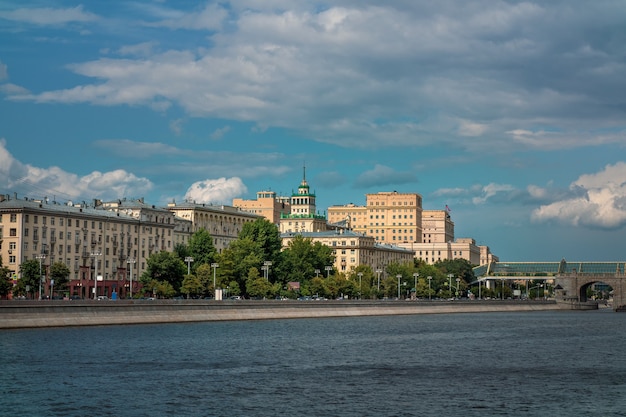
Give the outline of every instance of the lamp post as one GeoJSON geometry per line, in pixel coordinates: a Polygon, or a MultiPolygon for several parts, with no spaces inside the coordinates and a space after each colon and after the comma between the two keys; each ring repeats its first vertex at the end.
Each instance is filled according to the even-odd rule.
{"type": "Polygon", "coordinates": [[[269,273],[270,267],[272,264],[272,262],[270,261],[264,261],[263,266],[263,268],[266,280],[269,281],[269,273]]]}
{"type": "Polygon", "coordinates": [[[400,300],[400,281],[402,277],[402,275],[401,274],[397,274],[396,277],[398,280],[398,300],[400,300]]]}
{"type": "Polygon", "coordinates": [[[320,269],[315,269],[314,271],[316,275],[316,278],[319,278],[320,269]]]}
{"type": "Polygon", "coordinates": [[[451,285],[453,274],[449,274],[447,275],[449,279],[449,285],[450,297],[452,297],[452,283],[451,285]]]}
{"type": "Polygon", "coordinates": [[[415,296],[417,299],[417,280],[419,276],[419,273],[413,273],[414,280],[414,284],[415,296]]]}
{"type": "Polygon", "coordinates": [[[216,286],[216,270],[219,266],[219,263],[211,263],[211,267],[213,268],[213,272],[214,288],[214,292],[215,294],[216,286]]]}
{"type": "Polygon", "coordinates": [[[36,258],[37,259],[39,260],[39,270],[40,274],[39,285],[39,300],[43,299],[42,298],[42,281],[43,277],[42,272],[42,263],[43,261],[46,257],[46,255],[42,253],[42,254],[37,255],[36,258]]]}
{"type": "Polygon", "coordinates": [[[327,274],[327,278],[329,278],[330,271],[332,270],[332,266],[325,266],[325,270],[327,274]]]}
{"type": "Polygon", "coordinates": [[[382,270],[378,269],[377,268],[376,272],[378,276],[377,292],[378,291],[380,291],[380,275],[382,272],[382,270]]]}
{"type": "Polygon", "coordinates": [[[98,272],[97,274],[98,268],[98,257],[101,256],[101,252],[99,250],[95,250],[90,253],[90,256],[94,258],[95,271],[94,284],[94,300],[98,299],[97,298],[97,288],[98,272]]]}
{"type": "Polygon", "coordinates": [[[184,258],[184,260],[187,264],[188,268],[188,272],[187,275],[190,275],[190,265],[193,261],[194,263],[194,258],[189,256],[188,256],[184,258]]]}
{"type": "Polygon", "coordinates": [[[429,288],[428,290],[429,298],[429,302],[431,299],[431,284],[432,276],[429,276],[427,277],[428,281],[429,288]]]}
{"type": "Polygon", "coordinates": [[[359,299],[361,299],[362,283],[362,278],[363,274],[364,273],[360,272],[357,274],[359,278],[359,299]]]}
{"type": "Polygon", "coordinates": [[[133,257],[129,258],[126,261],[130,268],[130,279],[129,294],[129,298],[132,299],[133,283],[133,265],[136,261],[133,257]]]}
{"type": "Polygon", "coordinates": [[[460,278],[457,277],[456,280],[457,285],[456,286],[456,295],[458,299],[459,296],[459,290],[460,282],[460,278]]]}

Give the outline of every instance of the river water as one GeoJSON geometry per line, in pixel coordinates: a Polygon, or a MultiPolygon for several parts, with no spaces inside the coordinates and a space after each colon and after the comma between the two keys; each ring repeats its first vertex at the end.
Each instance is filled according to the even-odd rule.
{"type": "Polygon", "coordinates": [[[0,331],[0,416],[449,416],[626,416],[626,315],[602,310],[591,312],[560,311],[509,313],[453,314],[344,318],[221,322],[16,330],[0,331]]]}

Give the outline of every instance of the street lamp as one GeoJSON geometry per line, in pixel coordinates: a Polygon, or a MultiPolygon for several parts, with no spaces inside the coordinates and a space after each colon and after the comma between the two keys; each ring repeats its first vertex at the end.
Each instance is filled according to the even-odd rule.
{"type": "Polygon", "coordinates": [[[269,280],[269,273],[270,267],[272,264],[272,262],[270,261],[264,261],[262,269],[264,270],[265,277],[268,282],[269,280]]]}
{"type": "Polygon", "coordinates": [[[184,258],[184,260],[187,264],[188,268],[188,272],[187,275],[190,275],[190,263],[194,262],[194,258],[189,256],[188,256],[184,258]]]}
{"type": "Polygon", "coordinates": [[[453,274],[449,274],[447,275],[449,279],[449,285],[450,297],[452,297],[452,283],[451,285],[453,274]]]}
{"type": "Polygon", "coordinates": [[[101,252],[99,250],[95,250],[90,253],[90,256],[94,258],[95,271],[94,284],[94,300],[98,299],[97,298],[97,288],[98,272],[97,274],[98,268],[98,261],[97,257],[101,256],[101,252]]]}
{"type": "Polygon", "coordinates": [[[330,271],[333,269],[332,266],[325,266],[325,270],[327,274],[327,278],[329,278],[330,271]]]}
{"type": "Polygon", "coordinates": [[[133,283],[133,263],[134,265],[136,261],[133,257],[129,258],[126,261],[130,268],[130,281],[129,298],[132,299],[133,283]]]}
{"type": "Polygon", "coordinates": [[[216,270],[219,266],[219,263],[211,263],[211,267],[213,268],[214,288],[214,292],[215,294],[216,286],[216,270]]]}
{"type": "Polygon", "coordinates": [[[39,300],[43,299],[42,298],[42,281],[43,277],[42,272],[42,262],[46,257],[46,255],[42,253],[43,254],[36,255],[36,259],[38,259],[40,268],[39,269],[40,274],[39,287],[39,300]]]}
{"type": "Polygon", "coordinates": [[[316,275],[316,278],[319,278],[320,269],[315,269],[314,271],[316,275]]]}
{"type": "Polygon", "coordinates": [[[419,277],[419,273],[413,273],[414,281],[415,298],[417,298],[417,278],[419,277]]]}
{"type": "Polygon", "coordinates": [[[402,275],[401,274],[397,274],[396,277],[398,280],[398,301],[400,298],[400,280],[402,277],[402,275]]]}
{"type": "Polygon", "coordinates": [[[363,274],[364,273],[360,272],[357,274],[359,278],[359,299],[361,299],[362,283],[362,278],[363,274]]]}
{"type": "Polygon", "coordinates": [[[382,270],[378,269],[377,268],[376,272],[378,275],[378,281],[377,290],[380,291],[380,275],[382,272],[382,270]]]}
{"type": "Polygon", "coordinates": [[[456,286],[456,295],[458,299],[459,296],[459,290],[460,282],[460,278],[457,277],[456,280],[457,285],[456,286]]]}
{"type": "Polygon", "coordinates": [[[429,296],[429,302],[431,299],[431,284],[432,276],[429,276],[427,277],[429,286],[428,292],[429,296]]]}

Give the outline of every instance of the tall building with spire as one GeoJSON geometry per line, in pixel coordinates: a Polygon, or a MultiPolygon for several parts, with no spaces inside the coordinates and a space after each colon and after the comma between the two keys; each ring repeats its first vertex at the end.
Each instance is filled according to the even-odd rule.
{"type": "Polygon", "coordinates": [[[293,193],[290,198],[290,213],[281,215],[279,223],[279,228],[281,233],[298,232],[318,232],[328,230],[326,216],[316,212],[316,198],[315,194],[311,192],[306,177],[306,168],[304,165],[303,170],[303,177],[297,191],[293,193]]]}

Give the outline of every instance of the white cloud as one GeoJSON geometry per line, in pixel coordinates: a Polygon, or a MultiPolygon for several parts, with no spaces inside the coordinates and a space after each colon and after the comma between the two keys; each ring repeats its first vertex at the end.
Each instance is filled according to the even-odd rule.
{"type": "Polygon", "coordinates": [[[224,177],[217,179],[208,179],[192,184],[186,192],[185,199],[194,201],[199,203],[231,204],[233,198],[238,197],[247,192],[247,188],[239,177],[225,178],[224,177]]]}
{"type": "Polygon", "coordinates": [[[626,163],[620,162],[613,165],[607,165],[600,173],[581,175],[569,188],[579,196],[565,199],[541,206],[533,211],[531,219],[536,222],[554,221],[575,226],[586,226],[592,228],[600,228],[609,229],[623,227],[626,223],[626,163]]]}
{"type": "Polygon", "coordinates": [[[11,83],[8,83],[4,84],[0,84],[0,92],[7,95],[22,95],[30,93],[24,88],[20,86],[11,83]]]}
{"type": "Polygon", "coordinates": [[[392,168],[377,163],[372,170],[363,172],[356,180],[354,184],[358,187],[391,187],[416,181],[415,175],[411,172],[400,172],[396,171],[392,168]]]}
{"type": "Polygon", "coordinates": [[[54,195],[70,199],[89,199],[93,198],[108,199],[114,199],[124,197],[128,195],[143,195],[152,189],[153,185],[148,179],[139,177],[122,169],[104,173],[96,171],[83,176],[65,171],[58,167],[43,168],[21,163],[10,154],[6,148],[6,142],[3,138],[0,142],[0,183],[5,184],[7,189],[18,191],[24,194],[29,194],[41,197],[54,195]]]}
{"type": "Polygon", "coordinates": [[[84,11],[82,4],[76,7],[63,9],[57,8],[22,8],[10,11],[0,12],[0,18],[39,25],[58,25],[73,22],[89,22],[97,19],[96,15],[92,13],[84,11]]]}
{"type": "Polygon", "coordinates": [[[500,193],[509,193],[515,191],[515,187],[511,185],[507,184],[501,184],[491,183],[487,185],[480,188],[481,195],[478,197],[474,197],[471,201],[475,204],[484,204],[486,201],[500,193]]]}
{"type": "Polygon", "coordinates": [[[217,140],[221,139],[224,135],[230,131],[230,126],[224,126],[224,127],[217,129],[213,132],[210,134],[210,138],[216,140],[217,140]]]}
{"type": "MultiPolygon", "coordinates": [[[[134,5],[148,15],[152,28],[169,28],[177,33],[154,31],[170,49],[162,53],[154,50],[155,41],[119,48],[125,59],[100,59],[68,66],[71,70],[94,81],[69,88],[36,93],[16,92],[10,98],[40,102],[87,103],[102,105],[144,105],[162,113],[178,105],[191,116],[250,122],[263,128],[282,127],[305,133],[301,136],[346,147],[414,146],[451,143],[474,150],[559,149],[626,141],[620,91],[626,90],[621,55],[611,49],[612,40],[624,35],[620,25],[626,16],[626,12],[607,3],[596,6],[603,19],[586,19],[585,7],[569,7],[560,2],[538,5],[529,3],[485,2],[457,3],[453,9],[445,2],[392,3],[339,1],[332,7],[322,7],[316,2],[295,3],[278,0],[265,3],[249,0],[226,8],[212,3],[191,12],[157,5],[134,5]],[[199,31],[196,42],[189,42],[189,36],[177,36],[181,29],[199,31]]],[[[85,14],[80,6],[65,13],[85,14]]]]}

